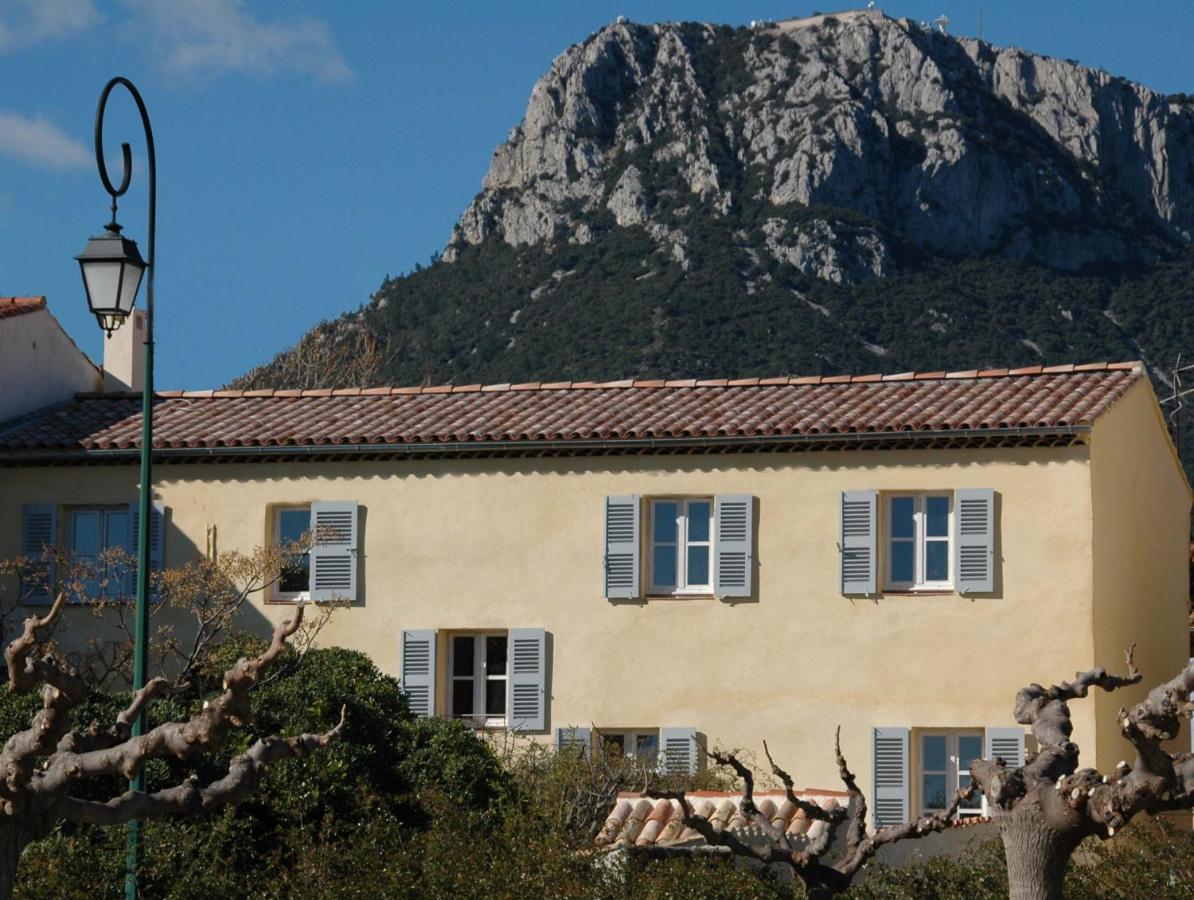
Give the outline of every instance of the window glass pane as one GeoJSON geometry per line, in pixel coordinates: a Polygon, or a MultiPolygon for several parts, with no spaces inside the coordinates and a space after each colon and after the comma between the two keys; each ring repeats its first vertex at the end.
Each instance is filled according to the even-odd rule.
{"type": "Polygon", "coordinates": [[[639,734],[636,737],[635,755],[641,761],[654,762],[658,757],[658,736],[651,734],[639,734]]]}
{"type": "MultiPolygon", "coordinates": [[[[309,590],[309,577],[310,561],[309,554],[303,553],[288,557],[284,560],[278,588],[281,593],[301,593],[309,590]]],[[[308,507],[300,509],[284,509],[279,512],[278,529],[278,541],[280,546],[291,547],[308,531],[310,515],[308,507]]]]}
{"type": "Polygon", "coordinates": [[[944,771],[946,767],[946,737],[942,735],[927,735],[923,737],[922,750],[922,769],[926,771],[944,771]]]}
{"type": "Polygon", "coordinates": [[[77,555],[93,556],[100,551],[100,520],[98,511],[80,511],[72,514],[73,522],[71,552],[77,555]]]}
{"type": "Polygon", "coordinates": [[[292,557],[289,557],[284,561],[278,588],[281,593],[297,593],[306,592],[309,587],[309,575],[310,561],[308,553],[292,557]]]}
{"type": "Polygon", "coordinates": [[[601,736],[603,749],[608,753],[623,755],[625,751],[624,740],[624,735],[620,734],[603,734],[601,736]]]}
{"type": "Polygon", "coordinates": [[[709,546],[690,546],[688,551],[687,582],[689,586],[709,585],[709,546]]]}
{"type": "Polygon", "coordinates": [[[891,578],[893,582],[910,583],[914,582],[914,544],[910,541],[893,541],[891,545],[891,578]]]}
{"type": "Polygon", "coordinates": [[[474,638],[470,636],[455,636],[453,640],[453,676],[472,676],[474,672],[474,638]]]}
{"type": "Polygon", "coordinates": [[[949,499],[945,497],[927,497],[926,502],[926,534],[930,537],[948,537],[948,529],[949,499]]]}
{"type": "Polygon", "coordinates": [[[982,758],[982,737],[978,735],[965,735],[959,737],[959,771],[968,771],[971,763],[975,759],[982,758]]]}
{"type": "Polygon", "coordinates": [[[105,550],[118,551],[109,555],[104,564],[104,592],[111,597],[121,596],[134,597],[136,589],[136,535],[129,536],[130,517],[126,509],[106,511],[104,533],[105,550]]]}
{"type": "Polygon", "coordinates": [[[948,581],[949,566],[948,557],[949,542],[942,540],[926,541],[925,548],[925,577],[927,581],[948,581]]]}
{"type": "MultiPolygon", "coordinates": [[[[129,545],[129,517],[126,510],[116,510],[106,512],[105,549],[118,549],[131,551],[135,548],[129,545]]],[[[137,540],[137,536],[133,536],[133,541],[137,540]]]]}
{"type": "Polygon", "coordinates": [[[654,542],[675,542],[677,538],[677,519],[678,503],[671,501],[661,501],[654,504],[653,525],[654,542]]]}
{"type": "Polygon", "coordinates": [[[914,538],[914,516],[915,502],[913,497],[896,497],[891,499],[891,517],[892,537],[905,538],[914,538]]]}
{"type": "Polygon", "coordinates": [[[284,509],[279,512],[279,528],[278,539],[280,544],[285,545],[296,541],[309,530],[310,522],[310,512],[308,507],[300,509],[284,509]]]}
{"type": "Polygon", "coordinates": [[[653,582],[656,586],[673,589],[676,585],[676,572],[677,554],[675,546],[660,545],[655,547],[653,553],[653,582]]]}
{"type": "Polygon", "coordinates": [[[487,674],[491,676],[501,676],[506,674],[507,656],[507,638],[503,636],[489,636],[485,638],[486,666],[487,674]]]}
{"type": "Polygon", "coordinates": [[[712,504],[707,501],[696,501],[688,503],[688,540],[693,541],[709,541],[710,527],[712,512],[712,504]]]}
{"type": "Polygon", "coordinates": [[[922,800],[924,809],[943,809],[947,806],[946,797],[946,778],[944,774],[925,774],[922,778],[922,800]]]}
{"type": "Polygon", "coordinates": [[[472,679],[457,679],[452,682],[453,701],[452,711],[455,716],[468,716],[473,714],[473,691],[474,685],[472,679]]]}
{"type": "Polygon", "coordinates": [[[486,685],[486,703],[485,712],[487,716],[504,716],[506,711],[506,680],[487,680],[486,685]]]}

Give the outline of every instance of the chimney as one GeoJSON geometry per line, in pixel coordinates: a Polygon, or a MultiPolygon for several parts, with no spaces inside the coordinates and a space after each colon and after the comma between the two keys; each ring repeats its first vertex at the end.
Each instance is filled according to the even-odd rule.
{"type": "Polygon", "coordinates": [[[132,313],[118,329],[105,339],[103,356],[104,392],[141,392],[144,387],[144,363],[145,311],[135,308],[132,313]]]}

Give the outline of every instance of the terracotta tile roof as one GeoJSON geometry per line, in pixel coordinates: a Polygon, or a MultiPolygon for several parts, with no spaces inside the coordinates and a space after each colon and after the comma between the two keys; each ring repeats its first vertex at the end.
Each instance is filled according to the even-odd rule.
{"type": "MultiPolygon", "coordinates": [[[[704,843],[699,834],[681,823],[679,800],[645,798],[639,793],[620,793],[596,841],[598,845],[612,849],[631,844],[638,846],[672,846],[704,843]]],[[[709,820],[716,831],[728,830],[744,837],[761,830],[743,815],[741,808],[742,796],[735,792],[693,791],[686,793],[695,815],[709,820]]],[[[783,791],[757,791],[753,794],[756,807],[768,818],[773,827],[782,829],[793,838],[812,841],[828,826],[824,821],[811,819],[787,799],[783,791]]],[[[848,794],[838,791],[806,789],[795,794],[799,799],[816,804],[827,811],[847,804],[848,794]]]]}
{"type": "Polygon", "coordinates": [[[46,308],[46,297],[40,297],[0,297],[0,319],[13,317],[46,308]]]}
{"type": "MultiPolygon", "coordinates": [[[[169,391],[158,393],[155,408],[155,447],[165,450],[247,448],[276,451],[299,447],[341,452],[451,444],[462,452],[515,444],[562,449],[627,442],[723,442],[739,446],[798,439],[824,443],[867,435],[893,439],[961,433],[981,437],[1024,429],[1080,429],[1089,425],[1131,386],[1147,377],[1139,363],[1106,364],[977,372],[732,380],[728,382],[663,381],[581,382],[323,390],[169,391]]],[[[84,395],[0,428],[0,456],[57,452],[131,451],[139,447],[140,395],[84,395]]]]}
{"type": "MultiPolygon", "coordinates": [[[[612,850],[625,846],[690,847],[704,844],[704,839],[694,830],[683,825],[678,800],[647,798],[638,793],[621,792],[596,840],[597,846],[612,850]]],[[[709,820],[716,831],[729,830],[749,843],[752,837],[763,837],[762,829],[746,818],[741,809],[742,796],[736,792],[690,791],[685,793],[695,814],[709,820]]],[[[783,791],[754,791],[753,798],[756,806],[774,828],[783,830],[796,845],[816,839],[829,826],[824,821],[811,819],[786,798],[783,791]]],[[[848,806],[848,796],[845,792],[807,788],[796,793],[798,799],[816,804],[826,811],[848,806]]],[[[964,817],[953,821],[952,827],[963,828],[986,824],[992,821],[990,817],[964,817]]]]}

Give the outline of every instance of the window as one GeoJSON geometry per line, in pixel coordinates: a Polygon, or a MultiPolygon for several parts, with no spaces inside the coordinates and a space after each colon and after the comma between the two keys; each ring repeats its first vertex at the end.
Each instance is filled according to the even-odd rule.
{"type": "Polygon", "coordinates": [[[893,589],[950,589],[952,585],[951,561],[952,497],[948,494],[898,494],[887,497],[887,587],[893,589]]]}
{"type": "Polygon", "coordinates": [[[72,570],[78,572],[82,596],[93,600],[103,598],[130,597],[135,594],[135,552],[130,539],[130,518],[128,505],[116,507],[80,508],[68,510],[68,552],[72,570]]]}
{"type": "Polygon", "coordinates": [[[310,529],[310,507],[282,507],[275,510],[274,537],[276,546],[290,552],[283,557],[279,578],[275,586],[275,594],[278,599],[293,600],[304,599],[309,596],[310,584],[310,555],[309,551],[310,529]]]}
{"type": "Polygon", "coordinates": [[[650,590],[655,594],[678,594],[711,593],[713,589],[711,571],[713,501],[707,498],[699,499],[659,499],[651,502],[650,590]]]}
{"type": "MultiPolygon", "coordinates": [[[[922,732],[920,750],[920,795],[922,814],[946,810],[957,790],[967,787],[970,783],[969,767],[974,760],[983,757],[983,733],[979,731],[922,732]]],[[[960,817],[978,816],[982,814],[982,797],[977,795],[957,810],[960,817]]]]}
{"type": "Polygon", "coordinates": [[[401,637],[401,682],[411,710],[418,716],[446,715],[469,720],[481,727],[504,727],[512,731],[547,732],[550,726],[548,711],[550,696],[548,681],[550,636],[544,628],[514,627],[505,630],[475,631],[453,630],[444,634],[432,628],[404,630],[401,637]]]}
{"type": "Polygon", "coordinates": [[[652,766],[660,765],[660,757],[659,734],[657,730],[599,730],[603,752],[634,759],[639,762],[652,766]]]}
{"type": "Polygon", "coordinates": [[[503,727],[506,722],[508,638],[505,633],[457,635],[451,637],[450,662],[451,682],[450,689],[451,715],[456,718],[467,719],[479,727],[503,727]]]}

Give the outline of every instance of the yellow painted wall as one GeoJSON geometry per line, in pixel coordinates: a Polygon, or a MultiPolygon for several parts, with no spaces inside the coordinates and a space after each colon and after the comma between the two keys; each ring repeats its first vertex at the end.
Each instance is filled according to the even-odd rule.
{"type": "MultiPolygon", "coordinates": [[[[1091,488],[1094,513],[1095,655],[1097,663],[1116,673],[1124,670],[1123,652],[1128,643],[1136,642],[1135,660],[1144,678],[1141,684],[1109,694],[1099,690],[1094,699],[1100,720],[1110,724],[1099,731],[1096,755],[1084,754],[1084,763],[1107,771],[1120,760],[1133,760],[1134,751],[1115,726],[1115,714],[1121,705],[1129,706],[1143,699],[1150,688],[1175,676],[1189,659],[1187,620],[1191,494],[1172,444],[1165,434],[1162,415],[1150,386],[1142,381],[1094,425],[1091,447],[1091,488]]],[[[1173,749],[1189,749],[1189,735],[1184,733],[1173,749]]],[[[1070,705],[1092,702],[1079,700],[1070,705]]]]}
{"type": "MultiPolygon", "coordinates": [[[[1027,683],[1070,673],[1095,661],[1090,472],[1086,447],[1066,449],[919,450],[682,457],[160,465],[154,473],[157,493],[170,509],[165,562],[170,566],[203,549],[208,525],[216,525],[220,549],[250,548],[265,541],[270,504],[352,499],[362,503],[363,564],[359,605],[336,614],[323,641],[368,651],[383,670],[397,674],[401,629],[544,627],[553,637],[550,726],[593,723],[607,727],[694,725],[715,744],[760,751],[763,738],[802,786],[838,787],[832,751],[833,728],[842,724],[843,749],[867,792],[871,787],[871,726],[966,727],[1010,724],[1014,692],[1027,683]],[[948,490],[985,486],[997,490],[999,578],[994,596],[884,596],[873,601],[838,594],[838,502],[842,489],[948,490]],[[756,599],[736,604],[707,598],[611,604],[602,595],[603,499],[608,494],[712,494],[741,491],[756,496],[756,599]]],[[[16,554],[21,502],[122,503],[134,497],[135,466],[103,467],[0,469],[0,556],[16,554]]],[[[1075,703],[1076,741],[1093,744],[1095,706],[1075,703]]],[[[284,605],[253,610],[256,628],[288,614],[284,605]]],[[[1177,607],[1152,593],[1138,601],[1158,616],[1177,607]]],[[[75,627],[91,627],[85,610],[73,610],[75,627]]]]}

